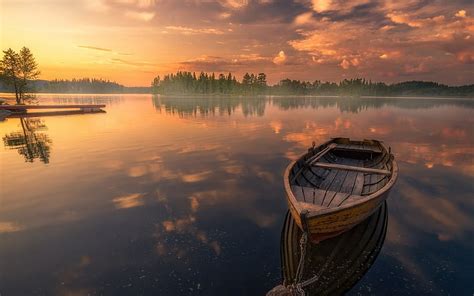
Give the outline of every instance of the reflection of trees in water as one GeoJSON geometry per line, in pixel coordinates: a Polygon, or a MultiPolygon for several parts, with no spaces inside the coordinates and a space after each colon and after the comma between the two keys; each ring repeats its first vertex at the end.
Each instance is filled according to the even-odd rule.
{"type": "Polygon", "coordinates": [[[121,96],[106,96],[102,95],[92,96],[88,95],[86,96],[82,96],[78,96],[54,97],[53,98],[53,102],[61,104],[100,104],[113,105],[118,103],[123,102],[124,98],[121,96]]]}
{"type": "Polygon", "coordinates": [[[285,110],[301,108],[316,108],[336,107],[342,112],[348,112],[357,113],[369,109],[376,109],[388,106],[392,106],[407,109],[423,109],[444,106],[457,106],[470,108],[474,108],[474,100],[468,99],[440,99],[418,98],[365,98],[343,97],[330,97],[326,98],[304,97],[273,97],[271,101],[273,105],[285,110]]]}
{"type": "Polygon", "coordinates": [[[211,97],[198,96],[180,97],[153,96],[153,103],[156,109],[162,112],[173,114],[177,114],[182,117],[189,116],[203,116],[230,115],[240,108],[245,116],[263,116],[265,111],[266,104],[268,103],[281,109],[286,110],[302,108],[311,108],[315,109],[332,107],[336,107],[342,112],[358,113],[370,109],[377,109],[389,106],[407,109],[424,109],[445,106],[457,106],[469,108],[474,108],[474,100],[468,99],[440,99],[418,98],[369,98],[339,97],[299,97],[295,96],[291,97],[211,97]]]}
{"type": "Polygon", "coordinates": [[[8,134],[3,137],[3,141],[5,146],[11,149],[17,149],[19,154],[24,156],[26,162],[33,162],[35,158],[45,163],[49,163],[50,151],[50,146],[52,142],[48,135],[43,133],[38,133],[38,131],[45,130],[46,126],[42,120],[38,118],[20,118],[22,130],[8,134]]]}
{"type": "Polygon", "coordinates": [[[242,112],[245,116],[253,115],[262,116],[264,115],[266,103],[267,100],[262,98],[242,98],[241,102],[242,112]]]}
{"type": "Polygon", "coordinates": [[[191,116],[204,116],[204,117],[217,115],[221,116],[226,115],[230,115],[234,113],[240,108],[245,116],[263,116],[265,111],[265,107],[267,99],[259,97],[204,97],[200,96],[188,97],[179,97],[153,96],[153,103],[155,108],[161,112],[165,112],[171,114],[177,114],[182,117],[191,116]]]}

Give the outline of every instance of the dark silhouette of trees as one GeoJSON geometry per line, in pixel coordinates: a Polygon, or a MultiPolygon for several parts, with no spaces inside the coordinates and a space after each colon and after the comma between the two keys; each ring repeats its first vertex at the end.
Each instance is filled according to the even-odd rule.
{"type": "Polygon", "coordinates": [[[18,54],[10,48],[2,52],[5,54],[0,62],[0,73],[4,81],[9,85],[13,86],[15,94],[16,102],[18,104],[22,104],[28,96],[26,94],[29,89],[29,83],[32,81],[37,79],[40,73],[38,66],[33,55],[29,49],[25,47],[23,47],[18,54]]]}
{"type": "Polygon", "coordinates": [[[214,73],[209,74],[202,72],[197,77],[195,73],[181,71],[174,74],[165,75],[163,79],[158,76],[152,81],[152,93],[157,94],[190,95],[197,94],[213,94],[220,95],[224,94],[239,95],[298,95],[359,97],[364,96],[443,96],[474,97],[474,85],[458,86],[449,86],[432,82],[414,81],[391,84],[386,84],[382,82],[373,82],[364,78],[344,79],[338,83],[316,80],[312,82],[288,79],[284,79],[272,86],[267,85],[267,78],[265,73],[260,73],[256,75],[252,73],[245,73],[239,83],[231,73],[227,75],[219,74],[217,79],[214,73]]]}
{"type": "Polygon", "coordinates": [[[196,73],[186,72],[181,72],[181,71],[174,74],[165,75],[161,80],[159,76],[154,79],[152,83],[152,89],[153,93],[180,94],[238,94],[238,84],[234,76],[232,76],[230,72],[228,75],[223,74],[219,74],[217,78],[214,72],[210,74],[202,72],[197,76],[196,73]]]}
{"type": "Polygon", "coordinates": [[[19,87],[19,67],[20,69],[19,60],[19,55],[10,48],[2,52],[4,53],[2,60],[0,62],[0,72],[5,83],[9,85],[13,86],[16,98],[17,103],[19,103],[19,93],[18,95],[19,87]]]}
{"type": "Polygon", "coordinates": [[[33,55],[29,49],[24,46],[20,51],[19,55],[20,59],[20,85],[19,90],[20,100],[24,101],[24,96],[27,92],[33,90],[29,88],[29,82],[35,80],[39,77],[40,73],[38,69],[38,65],[33,55]]]}
{"type": "Polygon", "coordinates": [[[64,93],[95,93],[99,94],[104,93],[124,93],[124,86],[112,81],[100,79],[80,78],[82,79],[62,80],[57,79],[45,82],[37,89],[41,92],[64,93]]]}
{"type": "Polygon", "coordinates": [[[198,75],[195,73],[178,71],[176,74],[165,75],[162,80],[158,75],[151,83],[153,93],[168,94],[209,94],[232,95],[237,95],[244,94],[251,95],[264,94],[268,89],[265,73],[261,73],[257,75],[245,73],[242,82],[238,82],[236,78],[230,73],[224,74],[206,73],[202,72],[198,75]]]}

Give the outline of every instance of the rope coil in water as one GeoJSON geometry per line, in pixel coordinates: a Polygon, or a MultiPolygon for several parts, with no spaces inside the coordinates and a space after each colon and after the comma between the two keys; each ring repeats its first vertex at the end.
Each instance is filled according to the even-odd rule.
{"type": "Polygon", "coordinates": [[[322,268],[319,273],[308,279],[303,282],[304,265],[306,258],[306,254],[308,243],[308,230],[306,217],[307,213],[306,211],[301,213],[301,217],[303,232],[300,239],[299,243],[300,249],[300,256],[297,268],[295,275],[295,279],[293,283],[289,285],[280,285],[276,287],[266,295],[268,296],[270,295],[281,296],[285,295],[300,296],[305,296],[305,292],[304,288],[316,282],[320,278],[322,271],[324,271],[333,259],[339,248],[341,244],[340,240],[331,253],[328,259],[322,268]]]}
{"type": "Polygon", "coordinates": [[[293,294],[304,296],[305,294],[303,287],[304,287],[301,283],[304,270],[304,262],[305,258],[306,250],[308,235],[306,231],[304,231],[300,239],[300,258],[297,269],[295,277],[295,283],[293,284],[289,287],[293,294]]]}

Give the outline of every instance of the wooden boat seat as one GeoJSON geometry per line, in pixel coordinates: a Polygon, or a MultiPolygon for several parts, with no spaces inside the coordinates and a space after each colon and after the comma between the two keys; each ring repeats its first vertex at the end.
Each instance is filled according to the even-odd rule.
{"type": "Polygon", "coordinates": [[[318,206],[322,208],[328,208],[337,207],[348,201],[353,201],[364,197],[360,195],[344,192],[337,192],[329,190],[325,190],[311,187],[305,187],[293,185],[291,187],[294,194],[298,202],[303,203],[310,204],[318,206]]]}
{"type": "Polygon", "coordinates": [[[317,163],[312,163],[312,166],[324,168],[329,169],[334,169],[352,171],[367,173],[376,174],[391,175],[391,172],[387,170],[380,169],[376,169],[363,167],[353,166],[338,164],[319,162],[315,162],[317,163]]]}
{"type": "Polygon", "coordinates": [[[336,144],[338,145],[334,148],[338,150],[355,151],[370,153],[382,153],[382,151],[380,147],[371,145],[365,145],[347,144],[336,144]]]}
{"type": "Polygon", "coordinates": [[[329,145],[324,149],[320,151],[306,161],[307,164],[311,164],[319,160],[320,159],[331,150],[335,148],[338,145],[334,143],[333,143],[329,145]]]}
{"type": "Polygon", "coordinates": [[[382,151],[379,147],[370,145],[366,145],[344,144],[340,144],[332,143],[325,148],[314,155],[307,160],[306,163],[311,165],[312,164],[316,162],[332,150],[357,151],[357,152],[368,153],[381,153],[382,151]]]}

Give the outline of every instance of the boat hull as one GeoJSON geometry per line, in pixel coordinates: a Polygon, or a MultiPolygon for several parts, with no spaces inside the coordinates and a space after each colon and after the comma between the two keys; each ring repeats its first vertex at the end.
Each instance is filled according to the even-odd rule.
{"type": "MultiPolygon", "coordinates": [[[[306,217],[306,225],[307,229],[313,242],[317,242],[337,236],[353,228],[375,212],[383,203],[388,197],[390,191],[386,191],[386,192],[377,197],[357,205],[326,214],[306,217]]],[[[301,215],[287,195],[287,199],[290,211],[297,225],[302,229],[304,228],[301,218],[301,215]]]]}

